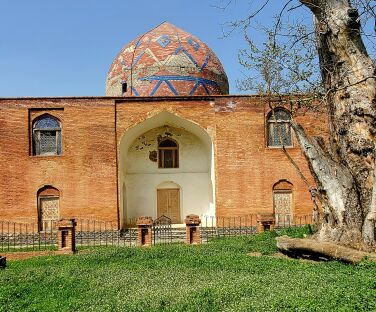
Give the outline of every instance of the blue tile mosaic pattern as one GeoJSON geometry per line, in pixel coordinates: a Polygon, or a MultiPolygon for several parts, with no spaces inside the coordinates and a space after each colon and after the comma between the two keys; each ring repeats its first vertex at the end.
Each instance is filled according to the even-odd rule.
{"type": "Polygon", "coordinates": [[[197,95],[228,94],[228,82],[227,77],[220,62],[213,52],[202,42],[192,35],[168,23],[163,24],[140,36],[124,47],[122,51],[114,61],[109,71],[107,79],[106,95],[118,95],[119,81],[126,81],[129,86],[128,90],[124,95],[140,96],[171,95],[197,95]]]}

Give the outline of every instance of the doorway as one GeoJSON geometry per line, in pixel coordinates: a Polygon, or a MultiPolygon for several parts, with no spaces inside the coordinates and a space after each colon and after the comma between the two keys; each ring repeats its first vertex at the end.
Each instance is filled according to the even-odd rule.
{"type": "Polygon", "coordinates": [[[59,219],[59,198],[57,197],[40,197],[39,200],[39,230],[42,231],[48,231],[57,230],[57,223],[59,219]]]}
{"type": "Polygon", "coordinates": [[[293,196],[293,184],[286,180],[280,180],[273,185],[273,202],[276,226],[290,226],[293,222],[292,212],[293,196]]]}
{"type": "Polygon", "coordinates": [[[284,191],[274,191],[273,194],[274,207],[275,221],[277,225],[283,224],[284,226],[289,225],[291,224],[292,220],[291,216],[292,196],[292,192],[288,190],[284,191]]]}
{"type": "Polygon", "coordinates": [[[171,219],[172,223],[181,223],[180,212],[180,189],[157,189],[157,216],[158,218],[163,215],[171,219]]]}

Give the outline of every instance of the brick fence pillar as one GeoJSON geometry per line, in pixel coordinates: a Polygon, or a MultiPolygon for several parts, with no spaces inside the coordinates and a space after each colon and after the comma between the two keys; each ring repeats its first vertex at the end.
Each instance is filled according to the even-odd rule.
{"type": "Polygon", "coordinates": [[[137,226],[137,246],[151,246],[152,244],[152,229],[153,221],[151,217],[139,217],[136,222],[137,226]]]}
{"type": "Polygon", "coordinates": [[[187,215],[184,221],[186,225],[186,243],[189,244],[200,244],[201,242],[200,232],[200,228],[199,226],[201,222],[201,221],[198,215],[190,214],[191,215],[187,215]]]}
{"type": "Polygon", "coordinates": [[[63,253],[73,253],[76,251],[75,238],[75,232],[76,224],[75,219],[61,219],[58,223],[58,251],[62,252],[63,253]]]}
{"type": "Polygon", "coordinates": [[[274,218],[274,214],[257,214],[257,232],[260,233],[266,231],[270,231],[274,230],[274,225],[275,223],[274,218]]]}

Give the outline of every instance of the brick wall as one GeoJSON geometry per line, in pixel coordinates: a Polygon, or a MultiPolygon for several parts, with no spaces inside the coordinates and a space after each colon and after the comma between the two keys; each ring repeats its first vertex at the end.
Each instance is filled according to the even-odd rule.
{"type": "MultiPolygon", "coordinates": [[[[307,187],[283,152],[281,148],[271,148],[267,147],[265,116],[268,112],[267,103],[263,104],[256,98],[248,98],[222,98],[216,102],[216,151],[217,157],[216,161],[217,195],[217,212],[218,216],[233,215],[239,215],[262,212],[273,212],[273,198],[272,193],[273,185],[280,180],[287,180],[293,184],[293,214],[305,214],[311,212],[312,206],[307,187]]],[[[293,147],[287,148],[288,152],[301,169],[304,175],[313,183],[305,160],[294,137],[293,147]]],[[[300,117],[300,122],[310,121],[310,117],[300,117]]]]}
{"type": "MultiPolygon", "coordinates": [[[[261,212],[272,212],[273,203],[272,192],[273,185],[280,180],[287,180],[293,184],[293,214],[310,213],[312,205],[306,186],[280,148],[266,148],[265,116],[268,112],[268,106],[257,97],[237,96],[217,96],[219,97],[161,98],[92,98],[38,99],[0,99],[0,219],[29,220],[37,217],[37,190],[46,185],[50,185],[60,190],[60,215],[65,218],[74,217],[93,218],[103,220],[117,220],[117,173],[115,136],[117,144],[128,129],[140,122],[163,111],[167,111],[198,124],[208,132],[214,142],[216,179],[216,203],[218,216],[239,215],[261,212]],[[30,143],[30,129],[32,119],[46,111],[62,120],[62,156],[31,156],[30,143]]],[[[322,134],[325,129],[325,118],[308,114],[297,118],[302,123],[309,126],[309,134],[313,135],[322,134]]],[[[293,147],[287,150],[313,185],[306,162],[296,142],[293,147]]]]}
{"type": "Polygon", "coordinates": [[[0,219],[8,219],[22,221],[29,221],[37,218],[37,190],[46,185],[50,185],[60,190],[60,216],[67,218],[72,217],[87,217],[113,220],[117,218],[116,165],[116,157],[114,139],[114,110],[113,101],[100,99],[15,99],[13,100],[0,100],[0,219]],[[56,116],[61,120],[62,130],[62,156],[31,156],[30,149],[30,129],[31,119],[45,111],[56,116]]]}

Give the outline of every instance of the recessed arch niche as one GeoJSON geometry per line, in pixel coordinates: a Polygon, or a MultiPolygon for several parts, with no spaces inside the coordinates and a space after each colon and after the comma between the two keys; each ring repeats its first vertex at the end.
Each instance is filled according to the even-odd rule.
{"type": "Polygon", "coordinates": [[[137,124],[126,131],[120,140],[119,149],[119,183],[122,187],[120,191],[120,218],[122,227],[126,226],[127,220],[143,216],[150,216],[154,218],[158,217],[157,204],[157,189],[162,188],[166,185],[178,185],[180,192],[180,219],[178,223],[182,223],[185,215],[194,213],[200,215],[215,215],[215,201],[214,156],[212,139],[206,130],[197,124],[168,112],[164,111],[137,124]],[[179,148],[179,166],[175,168],[159,168],[158,142],[167,138],[174,140],[179,148]]]}
{"type": "Polygon", "coordinates": [[[275,220],[277,224],[288,224],[290,225],[293,220],[293,184],[286,180],[280,180],[273,185],[273,212],[275,216],[275,220]]]}

